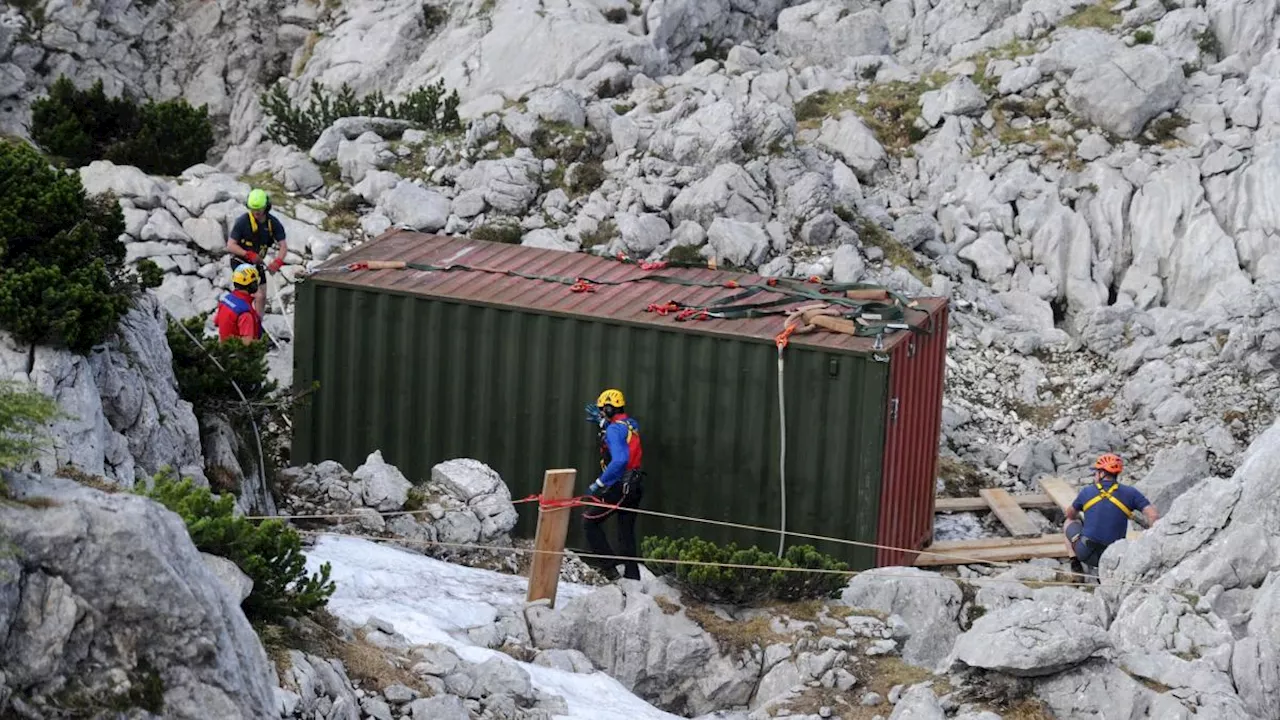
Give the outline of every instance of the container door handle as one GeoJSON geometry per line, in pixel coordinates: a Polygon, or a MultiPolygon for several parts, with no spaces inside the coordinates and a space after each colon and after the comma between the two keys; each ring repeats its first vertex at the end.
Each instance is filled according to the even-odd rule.
{"type": "Polygon", "coordinates": [[[899,402],[899,398],[892,398],[890,402],[889,414],[891,422],[896,423],[898,418],[899,402]]]}

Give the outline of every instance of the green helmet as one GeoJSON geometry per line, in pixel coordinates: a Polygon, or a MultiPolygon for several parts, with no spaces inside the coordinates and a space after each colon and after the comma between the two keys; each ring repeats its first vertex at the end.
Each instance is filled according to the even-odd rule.
{"type": "Polygon", "coordinates": [[[253,188],[249,194],[247,200],[247,207],[251,210],[261,210],[266,209],[269,203],[269,199],[267,193],[263,190],[259,188],[253,188]]]}

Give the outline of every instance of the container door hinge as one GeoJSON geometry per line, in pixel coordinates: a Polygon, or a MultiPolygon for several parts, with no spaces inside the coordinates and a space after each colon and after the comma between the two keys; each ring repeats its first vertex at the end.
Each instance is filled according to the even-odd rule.
{"type": "Polygon", "coordinates": [[[890,402],[889,415],[890,422],[896,423],[898,418],[899,404],[899,398],[892,398],[890,402]]]}

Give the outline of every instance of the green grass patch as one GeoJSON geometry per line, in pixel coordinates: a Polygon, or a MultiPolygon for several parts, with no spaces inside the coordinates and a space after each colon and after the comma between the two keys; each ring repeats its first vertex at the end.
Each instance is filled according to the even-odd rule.
{"type": "MultiPolygon", "coordinates": [[[[912,250],[903,245],[886,230],[868,218],[855,216],[854,220],[859,237],[864,245],[879,248],[883,251],[885,260],[893,265],[905,268],[925,285],[930,285],[933,279],[931,270],[923,264],[912,250]]],[[[843,217],[837,209],[837,214],[843,217]]]]}
{"type": "Polygon", "coordinates": [[[808,96],[795,105],[795,113],[798,125],[805,129],[819,128],[823,120],[848,110],[855,112],[874,133],[887,151],[900,154],[926,136],[926,131],[915,125],[920,115],[920,96],[925,92],[941,87],[950,78],[942,73],[934,73],[914,82],[898,81],[874,84],[863,90],[848,90],[836,93],[821,91],[808,96]]]}
{"type": "Polygon", "coordinates": [[[1111,29],[1122,21],[1121,15],[1112,9],[1116,4],[1115,0],[1102,0],[1101,2],[1080,9],[1062,21],[1062,26],[1081,29],[1088,28],[1111,29]]]}
{"type": "Polygon", "coordinates": [[[499,218],[484,224],[472,231],[471,237],[478,240],[511,244],[519,244],[524,233],[523,229],[516,221],[506,218],[499,218]]]}

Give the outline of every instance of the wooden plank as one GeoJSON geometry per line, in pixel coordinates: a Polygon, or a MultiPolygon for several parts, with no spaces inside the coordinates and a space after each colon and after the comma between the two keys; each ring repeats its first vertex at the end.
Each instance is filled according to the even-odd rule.
{"type": "MultiPolygon", "coordinates": [[[[526,601],[531,602],[544,599],[549,600],[549,606],[554,609],[571,508],[565,507],[539,510],[534,553],[531,567],[526,601]]],[[[572,498],[577,471],[573,469],[546,470],[542,495],[543,500],[566,500],[572,498]]]]}
{"type": "Polygon", "coordinates": [[[924,549],[939,552],[962,552],[972,549],[983,549],[1016,546],[1027,546],[1039,544],[1047,544],[1053,542],[1064,541],[1064,536],[1060,533],[1052,533],[1029,538],[996,537],[965,540],[938,541],[924,549]]]}
{"type": "Polygon", "coordinates": [[[1058,507],[1064,512],[1075,500],[1078,490],[1069,485],[1066,480],[1059,478],[1046,478],[1039,479],[1039,483],[1045,494],[1052,498],[1058,507]]]}
{"type": "Polygon", "coordinates": [[[1040,534],[1040,530],[1027,514],[1018,504],[1006,490],[995,488],[984,488],[979,491],[980,496],[987,501],[995,515],[1006,527],[1014,537],[1030,537],[1040,534]]]}
{"type": "Polygon", "coordinates": [[[1058,537],[1056,543],[1033,543],[1003,547],[979,548],[963,553],[969,560],[960,560],[941,556],[921,554],[917,556],[914,565],[918,567],[970,564],[979,561],[1003,562],[1044,558],[1065,558],[1069,556],[1064,538],[1058,537]]]}
{"type": "MultiPolygon", "coordinates": [[[[935,498],[935,512],[969,512],[990,511],[990,506],[983,497],[966,497],[964,498],[935,498]]],[[[1010,494],[1021,508],[1034,509],[1052,509],[1057,507],[1056,502],[1048,495],[1041,493],[1010,494]]]]}

